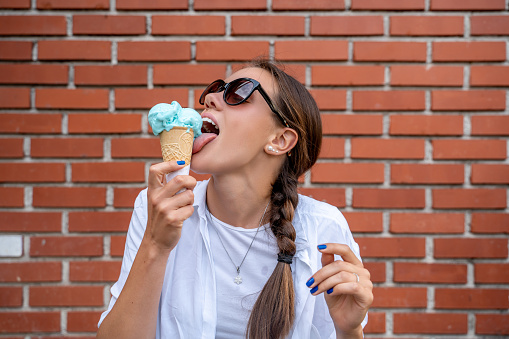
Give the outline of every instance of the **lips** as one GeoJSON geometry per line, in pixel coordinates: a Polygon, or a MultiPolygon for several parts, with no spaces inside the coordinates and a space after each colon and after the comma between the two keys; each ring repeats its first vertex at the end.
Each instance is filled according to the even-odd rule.
{"type": "Polygon", "coordinates": [[[203,133],[194,140],[192,153],[194,154],[198,152],[207,144],[216,138],[219,134],[219,129],[214,117],[211,115],[203,112],[202,117],[203,123],[201,132],[203,133]]]}

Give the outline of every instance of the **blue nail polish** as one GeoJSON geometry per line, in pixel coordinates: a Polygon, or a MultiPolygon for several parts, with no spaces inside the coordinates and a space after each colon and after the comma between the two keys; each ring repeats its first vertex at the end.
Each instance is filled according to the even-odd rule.
{"type": "Polygon", "coordinates": [[[313,277],[309,279],[306,283],[306,284],[309,288],[314,282],[315,281],[313,277]]]}
{"type": "Polygon", "coordinates": [[[176,164],[180,165],[184,165],[185,163],[185,161],[180,160],[176,162],[178,163],[176,164]]]}
{"type": "Polygon", "coordinates": [[[316,286],[310,290],[311,295],[312,294],[314,293],[318,290],[318,286],[316,286]]]}
{"type": "Polygon", "coordinates": [[[327,290],[327,294],[331,294],[333,292],[333,288],[329,288],[331,289],[327,290]]]}
{"type": "Polygon", "coordinates": [[[318,247],[318,249],[322,250],[327,248],[327,246],[323,244],[321,245],[316,246],[318,247]]]}

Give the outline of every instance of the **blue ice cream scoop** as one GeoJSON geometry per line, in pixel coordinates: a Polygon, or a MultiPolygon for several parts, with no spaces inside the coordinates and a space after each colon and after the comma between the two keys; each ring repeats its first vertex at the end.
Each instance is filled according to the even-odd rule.
{"type": "Polygon", "coordinates": [[[176,101],[174,101],[170,104],[164,103],[160,103],[151,108],[148,115],[148,120],[153,130],[153,134],[157,136],[164,130],[169,131],[174,127],[186,127],[193,130],[194,138],[196,138],[201,135],[202,121],[201,115],[193,109],[189,108],[182,108],[180,104],[176,101]]]}

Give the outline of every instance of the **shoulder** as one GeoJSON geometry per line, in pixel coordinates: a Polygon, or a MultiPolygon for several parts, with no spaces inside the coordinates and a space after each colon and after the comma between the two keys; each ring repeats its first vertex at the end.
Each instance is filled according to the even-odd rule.
{"type": "Polygon", "coordinates": [[[319,201],[304,195],[299,194],[299,202],[296,210],[296,214],[301,218],[311,219],[321,223],[338,223],[344,226],[348,227],[346,220],[343,215],[338,208],[329,204],[325,202],[319,201]]]}

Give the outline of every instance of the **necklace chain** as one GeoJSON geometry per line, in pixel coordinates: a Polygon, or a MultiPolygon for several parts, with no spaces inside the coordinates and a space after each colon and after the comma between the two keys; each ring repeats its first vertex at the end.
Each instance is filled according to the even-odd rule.
{"type": "MultiPolygon", "coordinates": [[[[263,214],[259,222],[256,233],[251,242],[240,264],[240,265],[237,266],[230,255],[225,246],[217,230],[215,224],[213,227],[219,239],[222,246],[230,260],[236,269],[237,273],[237,275],[234,281],[237,285],[242,283],[242,278],[240,275],[240,269],[244,262],[251,248],[258,233],[269,205],[270,201],[266,206],[263,214]]],[[[210,217],[212,223],[214,224],[214,220],[213,217],[207,207],[207,211],[210,217]]]]}

